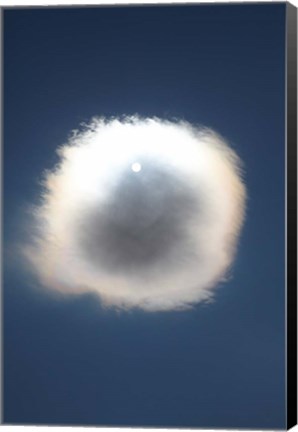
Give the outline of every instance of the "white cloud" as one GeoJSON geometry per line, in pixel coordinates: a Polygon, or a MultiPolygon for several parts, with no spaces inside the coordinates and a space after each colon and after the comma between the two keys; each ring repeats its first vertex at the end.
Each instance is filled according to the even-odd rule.
{"type": "Polygon", "coordinates": [[[59,149],[60,162],[53,170],[45,174],[40,204],[32,211],[35,229],[30,241],[23,251],[43,286],[67,293],[96,292],[107,306],[126,308],[136,307],[152,311],[184,308],[195,303],[211,299],[216,285],[224,279],[232,264],[241,227],[243,223],[245,202],[245,188],[241,179],[240,162],[237,156],[219,136],[209,129],[198,129],[186,122],[172,122],[154,118],[144,119],[136,117],[130,117],[123,120],[96,118],[80,132],[75,132],[67,144],[59,149]]]}

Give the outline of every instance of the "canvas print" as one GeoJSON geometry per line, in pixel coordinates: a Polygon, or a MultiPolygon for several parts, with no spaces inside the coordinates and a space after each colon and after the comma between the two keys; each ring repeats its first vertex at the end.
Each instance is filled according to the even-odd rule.
{"type": "Polygon", "coordinates": [[[126,6],[6,8],[2,11],[3,35],[4,278],[3,283],[3,421],[7,424],[121,426],[125,427],[284,429],[289,425],[287,402],[287,379],[286,226],[287,178],[286,163],[287,109],[286,100],[288,3],[254,4],[130,5],[126,6]]]}

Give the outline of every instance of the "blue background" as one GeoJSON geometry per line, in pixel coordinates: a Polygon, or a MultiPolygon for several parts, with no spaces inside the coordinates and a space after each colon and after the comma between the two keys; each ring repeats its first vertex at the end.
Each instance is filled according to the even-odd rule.
{"type": "Polygon", "coordinates": [[[9,423],[83,424],[239,428],[281,428],[285,426],[285,388],[284,215],[285,194],[284,171],[285,4],[266,4],[107,8],[39,9],[5,9],[4,17],[4,225],[5,267],[3,301],[4,323],[4,422],[9,423]],[[94,115],[118,115],[136,113],[144,116],[177,117],[213,128],[227,138],[245,163],[245,179],[249,195],[246,220],[231,280],[219,287],[215,303],[195,306],[191,311],[159,313],[135,311],[120,313],[102,309],[92,295],[58,299],[36,288],[30,276],[12,260],[14,242],[19,239],[23,228],[22,209],[38,199],[40,174],[57,161],[55,149],[66,140],[69,132],[94,115]]]}

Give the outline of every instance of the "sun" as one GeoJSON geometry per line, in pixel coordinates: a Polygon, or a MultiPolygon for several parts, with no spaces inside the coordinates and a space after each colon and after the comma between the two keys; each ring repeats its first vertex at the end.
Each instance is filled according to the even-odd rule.
{"type": "Polygon", "coordinates": [[[136,162],[132,164],[131,167],[132,171],[136,173],[140,172],[142,168],[141,164],[137,162],[136,162]]]}

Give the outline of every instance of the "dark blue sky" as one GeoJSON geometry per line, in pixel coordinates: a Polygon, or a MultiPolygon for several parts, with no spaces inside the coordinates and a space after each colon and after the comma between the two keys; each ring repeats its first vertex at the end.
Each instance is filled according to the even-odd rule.
{"type": "Polygon", "coordinates": [[[285,4],[261,4],[202,6],[49,9],[5,9],[4,14],[4,244],[6,248],[4,283],[4,422],[11,423],[83,424],[237,428],[285,428],[284,323],[284,170],[285,4]],[[23,227],[22,209],[38,199],[38,183],[42,171],[56,163],[55,149],[65,141],[70,131],[94,115],[118,115],[136,113],[144,116],[177,117],[213,128],[227,138],[245,163],[245,179],[249,194],[247,216],[231,280],[219,288],[215,302],[183,312],[151,313],[137,312],[121,313],[103,310],[91,295],[59,300],[33,286],[30,276],[10,262],[12,244],[18,239],[23,227]]]}

